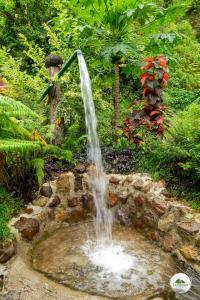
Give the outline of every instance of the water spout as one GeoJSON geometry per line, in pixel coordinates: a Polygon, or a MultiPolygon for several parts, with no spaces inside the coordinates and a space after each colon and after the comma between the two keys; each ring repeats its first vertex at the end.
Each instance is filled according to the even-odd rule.
{"type": "Polygon", "coordinates": [[[94,103],[92,94],[91,83],[86,63],[83,56],[81,52],[77,52],[77,54],[79,65],[81,84],[81,91],[82,97],[84,104],[85,115],[85,119],[88,136],[88,159],[94,166],[89,175],[89,181],[92,191],[94,199],[96,210],[95,225],[96,235],[97,240],[112,240],[112,214],[108,209],[106,203],[106,179],[103,168],[101,151],[100,147],[99,140],[97,133],[97,121],[95,111],[94,103]]]}

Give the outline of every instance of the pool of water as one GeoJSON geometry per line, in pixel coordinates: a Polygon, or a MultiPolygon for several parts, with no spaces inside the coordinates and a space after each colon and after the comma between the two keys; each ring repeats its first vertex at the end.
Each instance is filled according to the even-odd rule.
{"type": "Polygon", "coordinates": [[[130,299],[134,296],[148,297],[156,295],[167,295],[171,293],[169,283],[170,277],[178,271],[171,257],[156,246],[152,244],[132,228],[129,228],[118,225],[113,226],[113,241],[108,243],[95,243],[94,237],[93,224],[88,222],[61,228],[37,243],[33,249],[31,255],[33,268],[43,273],[47,276],[56,281],[71,288],[96,295],[101,295],[110,299],[130,299]]]}

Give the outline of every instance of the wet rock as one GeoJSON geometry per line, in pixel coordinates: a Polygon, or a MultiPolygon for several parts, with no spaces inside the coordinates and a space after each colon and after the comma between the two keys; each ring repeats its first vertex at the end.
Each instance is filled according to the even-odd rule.
{"type": "Polygon", "coordinates": [[[141,190],[143,186],[144,182],[142,179],[137,179],[133,184],[134,188],[138,190],[141,190]]]}
{"type": "Polygon", "coordinates": [[[143,219],[144,223],[150,227],[157,227],[157,225],[158,221],[156,216],[155,215],[152,211],[148,210],[149,211],[145,211],[144,214],[143,219]]]}
{"type": "Polygon", "coordinates": [[[145,194],[141,193],[137,193],[133,196],[134,198],[134,200],[137,206],[141,206],[139,207],[143,206],[144,202],[145,203],[146,198],[145,194]]]}
{"type": "Polygon", "coordinates": [[[44,183],[41,188],[40,190],[40,194],[43,196],[50,198],[53,192],[52,189],[51,185],[48,183],[44,183]]]}
{"type": "Polygon", "coordinates": [[[142,222],[144,221],[140,219],[137,219],[133,220],[133,221],[135,228],[143,230],[146,226],[144,222],[142,222]]]}
{"type": "Polygon", "coordinates": [[[65,221],[66,219],[66,212],[64,208],[60,207],[58,208],[56,208],[55,215],[55,220],[57,223],[61,223],[65,221]]]}
{"type": "Polygon", "coordinates": [[[28,214],[32,214],[34,210],[32,209],[34,208],[28,208],[28,207],[24,209],[24,213],[28,214]]]}
{"type": "Polygon", "coordinates": [[[70,207],[74,207],[78,205],[80,205],[81,201],[81,196],[77,195],[75,195],[70,197],[67,199],[68,203],[69,208],[70,207]]]}
{"type": "Polygon", "coordinates": [[[77,206],[71,209],[68,209],[66,213],[66,221],[70,223],[75,223],[79,221],[84,219],[85,217],[85,213],[84,209],[81,206],[77,206]]]}
{"type": "Polygon", "coordinates": [[[136,212],[136,205],[134,201],[134,200],[132,195],[128,197],[126,204],[126,206],[129,212],[130,216],[134,216],[136,212]]]}
{"type": "Polygon", "coordinates": [[[127,175],[126,180],[128,183],[132,183],[134,179],[134,176],[132,175],[127,175]]]}
{"type": "Polygon", "coordinates": [[[82,195],[82,200],[81,198],[83,205],[83,207],[89,210],[90,211],[94,211],[94,201],[92,193],[87,192],[89,193],[82,195]]]}
{"type": "Polygon", "coordinates": [[[126,191],[123,192],[119,194],[119,199],[122,204],[126,204],[127,201],[129,197],[130,193],[129,193],[126,191]]]}
{"type": "Polygon", "coordinates": [[[191,222],[186,222],[178,224],[178,228],[183,231],[189,234],[193,234],[199,232],[200,230],[200,223],[193,221],[191,222]]]}
{"type": "Polygon", "coordinates": [[[153,187],[153,182],[151,181],[146,181],[143,186],[141,190],[145,193],[151,192],[150,191],[153,187]]]}
{"type": "Polygon", "coordinates": [[[158,229],[164,232],[166,232],[170,230],[172,228],[179,218],[180,215],[179,212],[172,207],[171,207],[169,212],[161,218],[159,219],[158,224],[158,229]]]}
{"type": "Polygon", "coordinates": [[[43,196],[40,196],[33,201],[33,205],[42,207],[46,206],[47,202],[48,204],[49,199],[47,197],[43,196]]]}
{"type": "Polygon", "coordinates": [[[18,230],[21,234],[21,236],[25,239],[29,241],[31,241],[35,235],[39,232],[40,228],[39,221],[37,219],[33,218],[29,218],[21,217],[14,225],[18,230]]]}
{"type": "Polygon", "coordinates": [[[10,259],[11,259],[12,256],[16,254],[17,250],[17,245],[16,241],[12,241],[8,246],[4,246],[2,242],[0,242],[0,263],[5,263],[10,259]]]}
{"type": "Polygon", "coordinates": [[[176,231],[177,230],[173,229],[164,236],[162,244],[164,249],[165,250],[169,252],[173,251],[173,250],[179,246],[181,242],[181,238],[180,237],[176,231]]]}
{"type": "Polygon", "coordinates": [[[149,230],[148,232],[147,230],[147,235],[148,239],[149,239],[153,241],[160,241],[161,238],[159,232],[156,230],[149,230]]]}
{"type": "Polygon", "coordinates": [[[108,200],[108,205],[109,207],[113,207],[118,204],[119,200],[118,195],[111,191],[109,191],[108,200]]]}
{"type": "Polygon", "coordinates": [[[84,164],[80,163],[76,165],[74,169],[79,173],[81,173],[81,174],[85,172],[86,170],[86,168],[84,164]]]}
{"type": "Polygon", "coordinates": [[[74,190],[74,177],[73,173],[69,172],[70,173],[62,173],[57,180],[56,185],[56,191],[59,192],[67,192],[65,193],[73,192],[74,190]]]}
{"type": "Polygon", "coordinates": [[[51,201],[50,201],[48,206],[50,207],[54,207],[58,206],[61,202],[60,197],[57,195],[55,195],[51,201]]]}
{"type": "Polygon", "coordinates": [[[198,249],[195,247],[191,245],[182,245],[180,249],[179,250],[182,255],[188,260],[196,260],[198,257],[198,249]]]}
{"type": "Polygon", "coordinates": [[[166,202],[159,198],[154,198],[152,201],[151,205],[154,210],[155,210],[158,215],[163,215],[167,210],[167,204],[166,202]]]}
{"type": "Polygon", "coordinates": [[[121,225],[123,225],[127,226],[131,224],[131,218],[129,213],[130,213],[129,209],[127,207],[123,206],[121,207],[117,210],[115,215],[116,219],[120,222],[121,225]]]}
{"type": "Polygon", "coordinates": [[[118,185],[120,181],[120,178],[116,176],[112,176],[109,178],[109,182],[112,184],[118,185]]]}

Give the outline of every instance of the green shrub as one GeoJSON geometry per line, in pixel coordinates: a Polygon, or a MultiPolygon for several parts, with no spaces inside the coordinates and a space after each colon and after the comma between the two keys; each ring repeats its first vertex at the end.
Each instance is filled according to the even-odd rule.
{"type": "Polygon", "coordinates": [[[7,242],[12,238],[12,235],[8,227],[8,223],[14,214],[16,214],[20,209],[22,205],[22,203],[19,199],[13,198],[8,194],[4,188],[0,187],[0,241],[7,242]]]}
{"type": "Polygon", "coordinates": [[[141,155],[138,161],[139,170],[151,172],[156,179],[162,177],[169,181],[175,189],[179,189],[181,186],[183,196],[185,190],[191,190],[195,199],[198,199],[200,192],[199,188],[200,178],[200,104],[196,103],[191,103],[184,111],[180,112],[174,117],[171,120],[171,126],[163,140],[154,139],[151,135],[147,137],[145,143],[141,147],[141,155]]]}
{"type": "Polygon", "coordinates": [[[171,109],[177,110],[181,110],[185,109],[188,105],[195,101],[199,103],[200,103],[200,89],[188,90],[177,88],[172,88],[165,93],[165,104],[171,109]]]}

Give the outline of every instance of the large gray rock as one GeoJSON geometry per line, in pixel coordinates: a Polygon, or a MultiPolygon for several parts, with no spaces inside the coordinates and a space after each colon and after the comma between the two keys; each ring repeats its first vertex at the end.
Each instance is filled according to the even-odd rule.
{"type": "Polygon", "coordinates": [[[41,188],[40,190],[40,194],[43,196],[50,198],[53,192],[52,189],[51,185],[48,183],[44,183],[41,188]]]}

